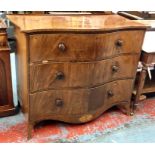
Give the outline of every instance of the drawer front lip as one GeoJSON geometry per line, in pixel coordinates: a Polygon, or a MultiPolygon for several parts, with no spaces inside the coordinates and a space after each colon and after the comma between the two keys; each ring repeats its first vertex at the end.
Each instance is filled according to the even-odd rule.
{"type": "Polygon", "coordinates": [[[53,90],[40,92],[32,94],[30,94],[30,115],[34,115],[31,117],[36,118],[42,116],[42,115],[46,117],[47,116],[54,114],[69,115],[77,115],[89,113],[96,110],[96,112],[100,110],[100,108],[105,109],[110,106],[113,105],[123,102],[130,102],[131,92],[132,90],[133,80],[118,80],[101,86],[90,89],[85,89],[65,90],[53,90]],[[55,102],[57,99],[61,99],[63,101],[63,105],[59,106],[57,106],[55,102]],[[108,94],[109,90],[113,92],[113,96],[109,96],[108,94]]]}
{"type": "Polygon", "coordinates": [[[123,31],[101,34],[67,34],[63,33],[57,34],[37,34],[29,35],[29,43],[30,49],[29,58],[30,62],[38,62],[46,60],[57,61],[81,61],[100,60],[124,53],[139,53],[141,49],[141,45],[143,40],[144,32],[139,30],[135,30],[131,31],[123,31]],[[122,40],[123,42],[121,46],[117,46],[116,44],[118,40],[122,40]],[[60,45],[64,45],[65,46],[60,46],[60,45]]]}
{"type": "Polygon", "coordinates": [[[32,65],[30,67],[30,92],[34,92],[39,91],[51,89],[70,88],[76,88],[93,87],[101,85],[105,83],[119,79],[132,78],[135,76],[136,68],[138,61],[139,55],[121,55],[123,56],[116,57],[112,59],[104,60],[95,62],[81,63],[52,63],[48,64],[32,65]],[[118,70],[113,70],[116,68],[118,70]]]}

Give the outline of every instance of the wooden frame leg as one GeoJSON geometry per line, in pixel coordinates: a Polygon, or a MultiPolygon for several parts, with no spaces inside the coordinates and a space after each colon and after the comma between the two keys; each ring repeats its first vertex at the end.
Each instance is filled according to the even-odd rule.
{"type": "Polygon", "coordinates": [[[139,101],[140,96],[142,92],[144,86],[145,80],[147,73],[147,67],[143,67],[141,73],[140,71],[140,76],[139,76],[137,88],[136,93],[135,100],[134,100],[132,108],[133,108],[133,113],[134,111],[135,110],[137,105],[139,101]]]}
{"type": "Polygon", "coordinates": [[[29,141],[32,137],[33,124],[29,122],[28,123],[28,129],[27,138],[29,141]]]}

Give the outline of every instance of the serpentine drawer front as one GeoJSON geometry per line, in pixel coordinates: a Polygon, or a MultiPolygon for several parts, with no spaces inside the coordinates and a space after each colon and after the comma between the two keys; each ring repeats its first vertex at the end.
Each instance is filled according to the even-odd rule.
{"type": "Polygon", "coordinates": [[[17,42],[17,51],[16,55],[17,59],[18,79],[18,96],[23,112],[28,113],[28,138],[30,138],[32,129],[36,123],[43,120],[50,119],[73,123],[83,123],[93,120],[99,116],[105,111],[113,106],[117,106],[126,114],[130,115],[132,112],[131,96],[142,44],[146,28],[146,26],[124,18],[118,15],[55,15],[34,15],[8,15],[8,17],[15,25],[15,35],[17,42]]]}
{"type": "Polygon", "coordinates": [[[69,62],[61,63],[37,64],[30,65],[30,91],[33,92],[40,90],[55,89],[72,87],[70,88],[93,87],[98,86],[111,81],[124,78],[132,78],[135,74],[135,66],[139,57],[138,55],[123,55],[114,58],[100,61],[92,62],[79,62],[73,63],[69,62]],[[103,69],[103,66],[107,67],[103,69]]]}
{"type": "MultiPolygon", "coordinates": [[[[50,117],[51,114],[64,115],[68,115],[71,117],[75,117],[72,115],[80,115],[79,118],[83,115],[88,114],[86,113],[91,113],[100,109],[108,107],[108,108],[114,104],[117,104],[121,102],[129,102],[130,98],[130,92],[124,93],[127,90],[131,90],[133,80],[120,80],[112,82],[111,82],[101,86],[89,89],[73,89],[75,90],[70,89],[66,90],[67,89],[45,91],[32,94],[30,94],[30,108],[32,116],[31,118],[35,117],[36,121],[37,119],[42,117],[42,113],[44,113],[45,117],[50,117]]],[[[66,121],[64,116],[63,121],[66,121]]],[[[76,122],[80,122],[80,120],[78,121],[76,122]]]]}
{"type": "Polygon", "coordinates": [[[30,62],[34,62],[47,60],[60,61],[86,61],[99,60],[104,59],[108,57],[117,55],[123,53],[138,53],[141,48],[141,38],[143,35],[143,31],[117,31],[119,32],[114,32],[102,34],[69,34],[71,33],[65,34],[36,34],[30,35],[30,42],[29,40],[30,48],[30,62]],[[91,55],[90,53],[91,50],[91,55]]]}

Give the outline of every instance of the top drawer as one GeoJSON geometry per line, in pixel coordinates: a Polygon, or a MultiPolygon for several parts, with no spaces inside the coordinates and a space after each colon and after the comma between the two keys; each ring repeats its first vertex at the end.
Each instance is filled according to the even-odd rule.
{"type": "Polygon", "coordinates": [[[117,55],[123,53],[136,53],[140,52],[143,39],[144,32],[142,31],[135,30],[133,31],[121,31],[108,33],[98,34],[79,34],[63,33],[51,34],[53,33],[41,34],[36,34],[30,35],[29,41],[30,47],[30,62],[42,61],[46,60],[61,61],[85,61],[100,60],[108,57],[117,55]]]}

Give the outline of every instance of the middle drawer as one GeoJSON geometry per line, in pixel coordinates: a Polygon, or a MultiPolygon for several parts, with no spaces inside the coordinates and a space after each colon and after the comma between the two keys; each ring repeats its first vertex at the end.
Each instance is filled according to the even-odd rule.
{"type": "Polygon", "coordinates": [[[72,62],[58,63],[36,64],[31,64],[30,67],[30,92],[34,92],[40,90],[52,89],[69,88],[93,87],[96,86],[115,80],[125,78],[133,78],[135,75],[135,66],[137,66],[137,64],[139,56],[137,55],[123,55],[114,58],[100,61],[90,62],[78,62],[74,63],[72,62]]]}

